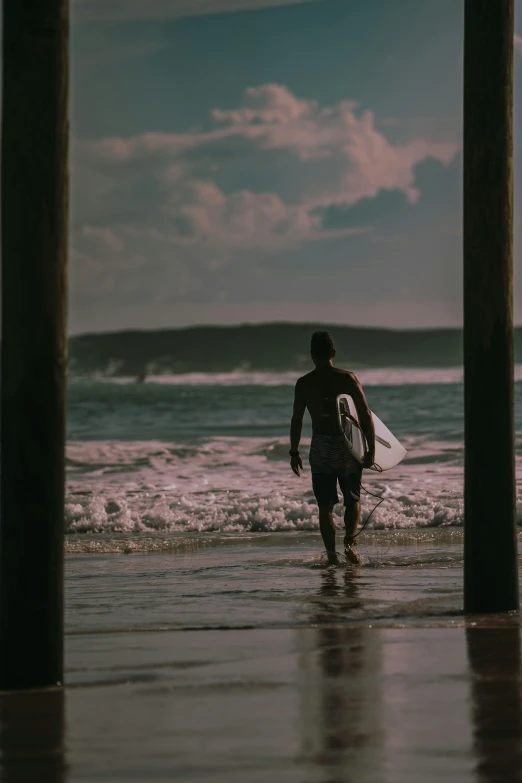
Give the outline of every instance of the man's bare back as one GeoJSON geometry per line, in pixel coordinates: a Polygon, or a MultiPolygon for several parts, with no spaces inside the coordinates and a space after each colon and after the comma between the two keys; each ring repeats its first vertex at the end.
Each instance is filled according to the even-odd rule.
{"type": "Polygon", "coordinates": [[[332,366],[317,368],[297,380],[296,396],[309,412],[311,417],[313,434],[339,435],[339,428],[337,416],[336,401],[337,396],[342,393],[349,394],[354,399],[359,415],[364,415],[368,408],[361,386],[355,374],[349,371],[332,366]]]}

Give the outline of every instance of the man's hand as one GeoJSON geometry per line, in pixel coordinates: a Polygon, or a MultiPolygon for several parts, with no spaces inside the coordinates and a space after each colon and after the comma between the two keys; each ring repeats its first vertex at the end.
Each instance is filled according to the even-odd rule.
{"type": "Polygon", "coordinates": [[[352,373],[351,378],[351,388],[350,393],[354,401],[357,410],[359,422],[367,445],[367,450],[362,464],[365,469],[371,468],[375,460],[375,431],[372,416],[365,396],[361,385],[356,376],[352,373]]]}
{"type": "Polygon", "coordinates": [[[371,452],[366,452],[362,465],[364,469],[369,469],[374,465],[375,459],[375,455],[370,453],[371,452]]]}
{"type": "Polygon", "coordinates": [[[291,457],[290,463],[292,471],[298,476],[300,476],[300,472],[303,468],[302,460],[300,455],[296,455],[291,457]]]}

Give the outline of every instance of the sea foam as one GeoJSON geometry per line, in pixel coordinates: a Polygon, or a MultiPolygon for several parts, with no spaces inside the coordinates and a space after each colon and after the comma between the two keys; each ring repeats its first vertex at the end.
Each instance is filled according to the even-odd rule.
{"type": "MultiPolygon", "coordinates": [[[[293,474],[288,463],[288,443],[283,439],[222,437],[197,444],[154,442],[75,442],[68,445],[68,491],[65,522],[67,533],[150,532],[252,532],[318,530],[318,508],[312,491],[310,470],[307,462],[308,438],[302,445],[304,469],[299,479],[293,474]]],[[[411,450],[416,456],[384,475],[365,471],[363,484],[375,495],[386,498],[371,517],[370,526],[377,529],[459,526],[463,522],[461,449],[458,444],[419,444],[411,450]]],[[[363,492],[361,498],[363,522],[379,500],[363,492]]],[[[339,503],[334,510],[337,524],[342,527],[343,506],[339,503]]]]}

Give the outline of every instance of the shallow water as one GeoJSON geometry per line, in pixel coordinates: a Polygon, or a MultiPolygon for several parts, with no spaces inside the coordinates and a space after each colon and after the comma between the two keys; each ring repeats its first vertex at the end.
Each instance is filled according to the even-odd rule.
{"type": "MultiPolygon", "coordinates": [[[[97,538],[98,554],[68,554],[66,573],[66,625],[69,633],[102,632],[137,630],[242,629],[336,625],[355,627],[458,627],[466,623],[462,610],[462,532],[455,529],[407,532],[376,531],[362,539],[359,548],[363,561],[361,566],[328,567],[323,556],[321,538],[315,533],[230,536],[158,537],[154,555],[150,538],[145,547],[146,553],[114,554],[117,548],[128,545],[128,536],[97,538]]],[[[488,623],[492,618],[476,618],[475,622],[488,623]]]]}

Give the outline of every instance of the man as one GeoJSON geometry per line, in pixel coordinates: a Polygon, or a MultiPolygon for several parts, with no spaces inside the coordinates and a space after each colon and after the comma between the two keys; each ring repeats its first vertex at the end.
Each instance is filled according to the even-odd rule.
{"type": "Polygon", "coordinates": [[[327,332],[315,332],[311,340],[311,356],[316,369],[298,379],[295,388],[295,398],[290,433],[291,446],[290,451],[292,471],[298,476],[303,468],[302,460],[298,450],[304,413],[307,407],[312,420],[312,438],[309,457],[314,495],[318,503],[320,529],[330,565],[339,563],[335,547],[335,529],[333,517],[333,506],[339,502],[337,487],[338,481],[344,498],[345,511],[344,515],[345,531],[344,545],[347,561],[358,564],[359,558],[353,549],[356,531],[360,521],[360,493],[362,469],[372,467],[375,457],[375,434],[371,414],[361,385],[354,373],[333,366],[332,361],[336,354],[332,338],[327,332]],[[360,424],[367,443],[367,452],[362,466],[350,454],[339,428],[337,416],[336,398],[341,392],[351,396],[356,406],[360,424]]]}

